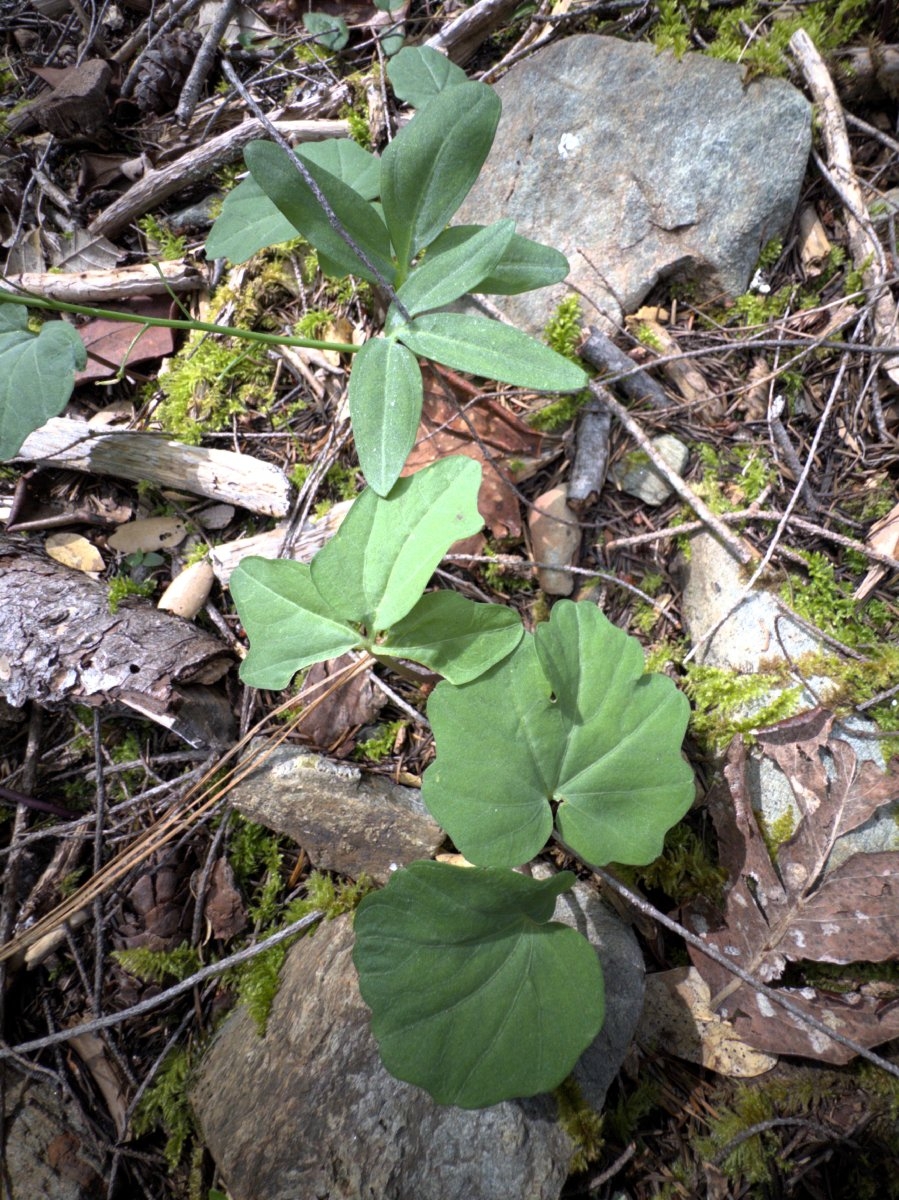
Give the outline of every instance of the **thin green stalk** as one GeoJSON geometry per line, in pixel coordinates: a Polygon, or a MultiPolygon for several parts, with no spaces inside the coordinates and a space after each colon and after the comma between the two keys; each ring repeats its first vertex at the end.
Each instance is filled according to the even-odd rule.
{"type": "Polygon", "coordinates": [[[17,294],[0,288],[0,303],[10,303],[24,305],[30,308],[69,313],[95,318],[112,320],[141,325],[145,327],[160,327],[190,331],[196,330],[265,344],[327,350],[352,354],[361,348],[352,344],[266,333],[200,321],[149,317],[113,310],[102,309],[34,296],[17,294]]]}

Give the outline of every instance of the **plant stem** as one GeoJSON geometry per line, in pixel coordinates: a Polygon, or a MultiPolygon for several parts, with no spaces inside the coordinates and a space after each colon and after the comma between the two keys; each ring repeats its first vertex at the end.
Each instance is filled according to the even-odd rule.
{"type": "Polygon", "coordinates": [[[148,317],[133,313],[91,307],[39,297],[19,294],[0,288],[0,303],[11,303],[38,309],[76,314],[92,318],[112,320],[141,325],[145,327],[161,327],[181,330],[206,332],[271,345],[318,349],[354,354],[361,348],[357,345],[254,331],[195,320],[148,317]]]}

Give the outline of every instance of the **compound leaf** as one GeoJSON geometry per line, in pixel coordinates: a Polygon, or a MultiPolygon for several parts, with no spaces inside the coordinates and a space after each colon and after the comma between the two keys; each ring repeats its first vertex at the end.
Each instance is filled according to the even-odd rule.
{"type": "Polygon", "coordinates": [[[398,328],[396,336],[417,355],[472,374],[540,391],[569,392],[581,390],[587,383],[587,375],[579,366],[518,329],[487,318],[464,314],[439,312],[421,315],[398,328]]]}
{"type": "Polygon", "coordinates": [[[491,147],[501,111],[500,99],[492,89],[481,83],[467,82],[446,89],[434,96],[396,136],[381,156],[381,197],[386,221],[401,270],[404,274],[414,256],[440,232],[460,205],[475,181],[491,147]]]}
{"type": "Polygon", "coordinates": [[[388,65],[387,72],[395,96],[415,108],[420,108],[434,96],[449,86],[468,82],[464,71],[444,55],[428,46],[403,48],[388,65]]]}
{"type": "Polygon", "coordinates": [[[417,862],[395,874],[385,889],[365,897],[356,913],[354,960],[359,974],[361,994],[372,1011],[372,1029],[385,1065],[396,1077],[426,1089],[437,1102],[473,1109],[550,1090],[564,1079],[600,1029],[604,1014],[602,973],[595,950],[579,933],[551,920],[557,896],[570,887],[575,877],[566,871],[541,882],[506,870],[458,868],[434,862],[417,862]]]}
{"type": "MultiPolygon", "coordinates": [[[[485,294],[516,294],[552,285],[566,279],[570,269],[567,258],[556,249],[518,234],[514,234],[502,256],[486,277],[470,290],[485,294]]],[[[464,243],[483,227],[476,225],[460,225],[447,228],[428,247],[427,263],[433,263],[440,256],[464,243]]]]}
{"type": "MultiPolygon", "coordinates": [[[[375,283],[376,277],[330,224],[327,216],[310,188],[291,161],[289,154],[278,145],[256,140],[246,147],[245,159],[254,179],[296,230],[324,254],[332,265],[346,274],[354,274],[375,283]]],[[[342,224],[381,274],[390,280],[394,272],[387,229],[376,210],[345,182],[318,165],[310,162],[307,168],[342,224]]]]}
{"type": "Polygon", "coordinates": [[[466,457],[446,457],[407,478],[400,479],[385,498],[369,487],[358,497],[334,537],[317,554],[311,568],[313,582],[330,610],[350,622],[363,624],[370,638],[401,620],[417,603],[438,563],[453,542],[479,531],[483,522],[477,508],[480,466],[466,457]]]}
{"type": "Polygon", "coordinates": [[[379,653],[396,658],[409,658],[426,666],[456,684],[469,682],[511,653],[523,637],[523,628],[517,612],[504,606],[475,603],[452,591],[444,590],[424,595],[408,615],[392,627],[386,640],[378,646],[379,653]]]}
{"type": "Polygon", "coordinates": [[[63,320],[46,321],[37,334],[29,332],[27,310],[17,305],[0,304],[0,461],[14,457],[30,434],[62,411],[68,401],[74,386],[75,371],[86,365],[86,348],[75,329],[63,320]]]}
{"type": "Polygon", "coordinates": [[[460,245],[447,250],[435,260],[429,254],[423,264],[416,268],[398,291],[397,298],[412,316],[449,304],[467,292],[478,290],[481,282],[494,268],[506,250],[514,233],[514,221],[502,220],[476,231],[460,245]]]}
{"type": "Polygon", "coordinates": [[[274,690],[286,688],[296,672],[306,666],[340,655],[360,643],[360,634],[337,615],[318,593],[312,581],[309,565],[288,560],[270,560],[254,557],[243,559],[231,576],[230,586],[240,617],[249,637],[250,650],[240,669],[241,679],[250,686],[274,690]]]}
{"type": "Polygon", "coordinates": [[[688,702],[665,676],[644,675],[640,645],[611,624],[595,606],[561,601],[533,637],[526,637],[510,656],[472,682],[460,687],[441,682],[427,705],[438,756],[423,778],[423,801],[468,860],[482,865],[513,866],[529,860],[543,847],[553,828],[552,803],[557,803],[556,826],[562,840],[588,862],[646,863],[660,854],[665,833],[688,809],[695,793],[690,770],[679,753],[689,714],[688,702]]]}
{"type": "Polygon", "coordinates": [[[367,483],[379,496],[386,496],[397,480],[415,441],[422,410],[423,392],[421,373],[415,356],[403,346],[391,340],[376,337],[366,342],[355,357],[348,390],[348,401],[358,459],[367,483]]]}

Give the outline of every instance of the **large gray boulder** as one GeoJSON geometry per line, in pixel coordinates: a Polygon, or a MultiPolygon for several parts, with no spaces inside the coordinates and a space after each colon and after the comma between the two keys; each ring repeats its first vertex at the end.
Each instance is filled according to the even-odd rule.
{"type": "MultiPolygon", "coordinates": [[[[437,1105],[424,1091],[394,1079],[381,1065],[352,961],[353,936],[350,918],[338,918],[295,945],[288,954],[264,1038],[243,1009],[230,1016],[205,1056],[191,1097],[204,1137],[234,1200],[559,1200],[574,1146],[558,1122],[555,1101],[550,1095],[503,1103],[486,1110],[470,1111],[437,1105]]],[[[580,884],[558,899],[556,918],[581,930],[596,947],[605,971],[607,1016],[604,1029],[579,1062],[574,1072],[587,1105],[598,1111],[631,1041],[643,1003],[643,962],[635,937],[587,885],[580,884]]]]}
{"type": "MultiPolygon", "coordinates": [[[[693,278],[704,293],[734,295],[745,291],[765,243],[786,233],[796,206],[810,148],[812,108],[789,83],[766,77],[746,82],[741,67],[693,53],[678,59],[647,45],[587,34],[562,39],[513,67],[495,86],[504,104],[498,134],[484,170],[455,221],[486,223],[505,217],[516,218],[518,232],[553,245],[568,256],[572,269],[569,281],[584,292],[586,320],[605,325],[634,310],[658,281],[671,276],[693,278]]],[[[514,323],[537,333],[568,289],[560,285],[521,296],[496,299],[514,323]]]]}

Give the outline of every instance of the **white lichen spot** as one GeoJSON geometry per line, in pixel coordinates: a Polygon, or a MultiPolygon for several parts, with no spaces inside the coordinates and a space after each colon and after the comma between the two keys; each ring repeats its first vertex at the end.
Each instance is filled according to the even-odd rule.
{"type": "Polygon", "coordinates": [[[558,152],[560,157],[564,160],[571,158],[579,151],[581,144],[580,138],[575,134],[570,132],[562,133],[558,146],[558,152]]]}
{"type": "Polygon", "coordinates": [[[804,933],[798,929],[794,929],[792,932],[793,939],[796,946],[801,949],[805,949],[805,940],[804,933]]]}
{"type": "Polygon", "coordinates": [[[756,998],[757,1007],[761,1015],[767,1018],[774,1017],[774,1007],[766,996],[758,994],[756,998]]]}

